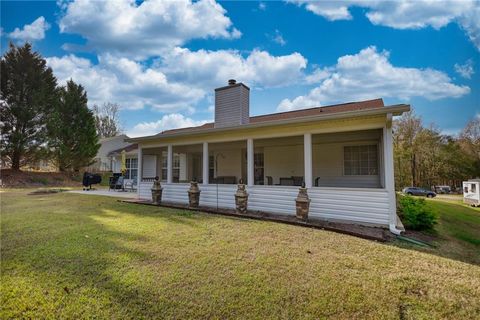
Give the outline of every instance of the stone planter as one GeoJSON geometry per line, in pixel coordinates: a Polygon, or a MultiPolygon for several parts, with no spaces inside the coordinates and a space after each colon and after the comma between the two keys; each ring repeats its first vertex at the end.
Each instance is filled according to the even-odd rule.
{"type": "Polygon", "coordinates": [[[198,208],[199,204],[200,192],[201,192],[198,187],[198,183],[195,181],[191,181],[190,188],[188,191],[189,203],[189,207],[192,208],[198,208]]]}
{"type": "Polygon", "coordinates": [[[152,203],[156,205],[158,205],[161,203],[163,187],[161,186],[160,181],[158,176],[156,176],[152,187],[151,189],[152,195],[152,203]]]}
{"type": "Polygon", "coordinates": [[[296,218],[304,221],[307,221],[308,217],[310,200],[307,193],[307,188],[305,188],[305,184],[302,184],[302,186],[299,190],[298,197],[297,195],[296,202],[296,218]]]}
{"type": "Polygon", "coordinates": [[[241,214],[245,214],[247,213],[248,199],[248,193],[246,192],[245,185],[242,180],[240,180],[235,195],[236,212],[241,214]]]}

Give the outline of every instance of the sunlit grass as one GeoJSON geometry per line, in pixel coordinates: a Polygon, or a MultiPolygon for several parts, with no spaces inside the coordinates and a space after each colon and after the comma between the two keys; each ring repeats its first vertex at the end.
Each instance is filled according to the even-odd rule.
{"type": "Polygon", "coordinates": [[[14,190],[1,194],[1,318],[176,318],[218,318],[302,319],[335,318],[439,318],[474,319],[480,316],[480,267],[435,255],[329,232],[276,223],[238,219],[185,211],[122,203],[112,198],[61,193],[49,195],[27,196],[25,191],[14,190]]]}

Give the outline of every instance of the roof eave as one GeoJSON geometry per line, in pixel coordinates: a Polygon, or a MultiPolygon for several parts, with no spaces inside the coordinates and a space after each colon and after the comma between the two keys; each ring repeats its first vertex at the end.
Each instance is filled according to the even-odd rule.
{"type": "Polygon", "coordinates": [[[148,136],[125,139],[128,142],[137,142],[148,141],[158,139],[177,137],[208,133],[213,133],[237,130],[240,129],[245,129],[256,128],[288,124],[308,122],[323,121],[339,119],[354,118],[376,115],[391,114],[394,116],[398,116],[406,112],[410,111],[410,105],[406,104],[396,104],[398,105],[384,106],[386,107],[341,112],[328,114],[321,114],[313,116],[307,116],[288,119],[274,120],[228,127],[220,128],[214,128],[193,130],[186,132],[180,132],[168,134],[159,134],[148,136]]]}

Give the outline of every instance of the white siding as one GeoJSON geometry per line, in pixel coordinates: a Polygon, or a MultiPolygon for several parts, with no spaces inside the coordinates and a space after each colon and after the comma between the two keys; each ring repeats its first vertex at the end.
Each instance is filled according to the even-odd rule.
{"type": "MultiPolygon", "coordinates": [[[[311,199],[310,210],[310,217],[335,221],[339,221],[386,226],[388,225],[389,210],[388,193],[385,189],[349,188],[312,188],[307,191],[311,199]]],[[[298,187],[274,186],[252,186],[247,188],[249,195],[248,210],[255,210],[286,215],[295,215],[295,199],[298,193],[298,187]]],[[[189,184],[163,184],[164,190],[163,197],[164,201],[187,204],[189,184]]],[[[235,209],[235,200],[234,195],[237,185],[218,185],[218,198],[219,208],[235,209]]],[[[216,207],[217,201],[217,185],[198,185],[201,191],[200,200],[200,206],[216,207]]],[[[151,190],[152,182],[141,182],[139,198],[151,199],[151,190]]]]}
{"type": "Polygon", "coordinates": [[[217,128],[221,127],[236,126],[243,124],[247,124],[249,121],[249,89],[240,84],[229,87],[222,88],[215,91],[215,127],[217,128]]]}

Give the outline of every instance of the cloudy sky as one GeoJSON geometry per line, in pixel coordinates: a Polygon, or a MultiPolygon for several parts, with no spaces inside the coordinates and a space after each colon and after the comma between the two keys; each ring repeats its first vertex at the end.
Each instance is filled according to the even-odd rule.
{"type": "Polygon", "coordinates": [[[7,49],[9,40],[19,45],[28,40],[47,60],[62,85],[70,78],[86,87],[90,105],[113,101],[121,106],[121,121],[126,133],[132,136],[151,134],[170,128],[200,124],[213,119],[213,90],[233,78],[251,87],[251,114],[255,115],[381,97],[386,104],[409,103],[427,123],[435,123],[444,133],[455,134],[471,119],[480,114],[480,2],[475,0],[453,1],[418,0],[393,2],[349,0],[339,2],[323,1],[248,2],[180,1],[59,1],[46,2],[1,2],[1,53],[7,49]]]}

